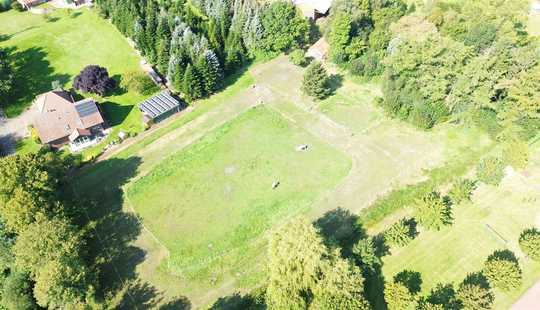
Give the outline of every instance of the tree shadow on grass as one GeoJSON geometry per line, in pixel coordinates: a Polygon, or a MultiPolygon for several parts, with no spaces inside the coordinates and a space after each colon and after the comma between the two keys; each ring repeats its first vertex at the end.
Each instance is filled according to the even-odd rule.
{"type": "Polygon", "coordinates": [[[125,120],[134,107],[133,105],[121,105],[117,103],[107,101],[100,104],[105,114],[107,122],[110,126],[114,126],[122,124],[125,120]]]}
{"type": "Polygon", "coordinates": [[[118,74],[116,74],[111,77],[115,82],[116,84],[114,88],[105,95],[110,96],[120,96],[127,93],[128,91],[128,89],[122,85],[122,76],[118,74]]]}
{"type": "Polygon", "coordinates": [[[456,293],[452,284],[442,284],[438,283],[435,288],[431,290],[430,295],[426,298],[430,303],[435,304],[442,305],[446,309],[453,310],[457,310],[461,308],[459,303],[456,298],[456,293]]]}
{"type": "Polygon", "coordinates": [[[9,40],[12,36],[10,35],[0,34],[0,42],[6,41],[9,40]]]}
{"type": "Polygon", "coordinates": [[[512,251],[508,250],[498,250],[494,252],[487,258],[488,261],[497,260],[504,260],[512,262],[518,264],[518,260],[514,253],[512,251]]]}
{"type": "Polygon", "coordinates": [[[186,297],[179,297],[165,303],[159,306],[159,310],[189,310],[192,308],[191,303],[186,297]]]}
{"type": "Polygon", "coordinates": [[[349,258],[352,252],[352,247],[360,240],[366,237],[366,232],[359,223],[357,215],[353,214],[348,210],[342,208],[338,208],[333,210],[326,212],[322,217],[315,221],[315,225],[319,230],[324,239],[326,244],[330,246],[339,246],[342,250],[342,255],[349,258]]]}
{"type": "Polygon", "coordinates": [[[153,309],[163,301],[163,294],[151,285],[140,280],[135,268],[144,261],[146,254],[144,250],[132,245],[141,233],[142,227],[138,218],[135,214],[123,211],[124,199],[124,193],[122,188],[136,175],[141,159],[137,157],[131,157],[127,159],[110,159],[86,166],[81,169],[72,176],[73,181],[71,182],[75,199],[79,201],[85,201],[87,222],[92,229],[88,242],[89,251],[88,258],[95,270],[97,281],[97,296],[104,299],[108,296],[116,296],[120,298],[118,309],[153,309]]]}
{"type": "Polygon", "coordinates": [[[476,285],[481,287],[485,289],[490,289],[490,285],[488,279],[480,272],[475,272],[477,273],[472,273],[467,275],[465,279],[463,280],[463,284],[468,285],[476,285]]]}
{"type": "Polygon", "coordinates": [[[78,11],[76,12],[74,12],[70,14],[70,18],[74,19],[75,18],[80,17],[78,16],[82,15],[82,12],[78,11]]]}
{"type": "Polygon", "coordinates": [[[420,292],[422,283],[421,275],[419,272],[408,270],[404,270],[394,276],[394,281],[397,282],[401,283],[409,289],[409,290],[412,294],[416,294],[420,292]]]}
{"type": "Polygon", "coordinates": [[[225,310],[248,309],[253,309],[251,310],[260,309],[265,309],[267,308],[252,297],[253,296],[247,295],[242,295],[239,293],[235,293],[229,296],[221,297],[211,306],[209,310],[225,310]]]}
{"type": "Polygon", "coordinates": [[[13,52],[10,57],[15,61],[15,73],[13,91],[7,99],[8,104],[5,110],[9,116],[20,114],[25,108],[29,106],[38,95],[51,90],[52,81],[59,81],[61,85],[65,85],[69,81],[70,76],[66,74],[55,74],[53,69],[46,58],[47,54],[41,47],[33,47],[25,50],[13,52]]]}
{"type": "Polygon", "coordinates": [[[344,78],[343,79],[343,75],[339,74],[331,74],[329,78],[328,83],[330,87],[332,95],[333,94],[335,94],[337,90],[341,87],[342,87],[344,78]]]}

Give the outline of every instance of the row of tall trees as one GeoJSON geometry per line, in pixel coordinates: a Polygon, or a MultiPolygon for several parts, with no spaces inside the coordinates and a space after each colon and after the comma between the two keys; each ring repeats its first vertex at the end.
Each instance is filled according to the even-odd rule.
{"type": "Polygon", "coordinates": [[[223,77],[241,66],[248,60],[259,55],[273,54],[306,44],[309,36],[310,25],[289,1],[276,1],[262,5],[256,0],[221,0],[165,1],[147,0],[141,1],[119,0],[99,0],[97,4],[105,17],[110,18],[122,33],[133,40],[138,48],[150,63],[155,64],[159,72],[164,75],[174,88],[184,94],[189,101],[209,95],[221,87],[223,77]]]}
{"type": "Polygon", "coordinates": [[[38,153],[40,154],[18,155],[0,159],[0,275],[0,304],[7,309],[34,309],[38,306],[46,308],[65,308],[76,309],[92,303],[95,282],[86,259],[84,228],[80,227],[81,219],[80,209],[71,201],[64,198],[63,189],[64,179],[70,164],[53,153],[38,153]]]}

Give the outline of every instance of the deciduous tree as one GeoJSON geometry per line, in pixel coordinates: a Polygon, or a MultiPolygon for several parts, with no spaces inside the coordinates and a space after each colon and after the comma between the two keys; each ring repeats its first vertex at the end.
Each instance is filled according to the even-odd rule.
{"type": "Polygon", "coordinates": [[[531,259],[536,261],[540,261],[540,230],[535,228],[531,228],[523,231],[520,236],[519,240],[519,244],[522,251],[531,259]]]}
{"type": "Polygon", "coordinates": [[[491,285],[504,291],[510,291],[519,287],[522,281],[522,272],[517,260],[512,252],[508,251],[496,251],[491,255],[489,256],[484,264],[483,273],[491,285]]]}
{"type": "Polygon", "coordinates": [[[103,96],[110,91],[116,87],[116,82],[114,79],[110,78],[107,69],[96,65],[89,65],[82,70],[75,78],[72,86],[76,89],[86,93],[94,93],[103,96]]]}

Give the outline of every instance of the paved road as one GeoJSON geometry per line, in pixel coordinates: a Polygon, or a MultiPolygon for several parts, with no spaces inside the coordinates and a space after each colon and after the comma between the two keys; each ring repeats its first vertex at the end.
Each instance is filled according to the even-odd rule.
{"type": "Polygon", "coordinates": [[[540,309],[540,280],[524,294],[512,307],[511,310],[535,310],[540,309]]]}
{"type": "Polygon", "coordinates": [[[20,115],[14,118],[7,118],[0,108],[0,146],[4,152],[3,156],[9,155],[15,153],[15,143],[16,141],[25,137],[29,134],[27,129],[31,124],[34,117],[35,113],[33,108],[29,108],[20,115]]]}

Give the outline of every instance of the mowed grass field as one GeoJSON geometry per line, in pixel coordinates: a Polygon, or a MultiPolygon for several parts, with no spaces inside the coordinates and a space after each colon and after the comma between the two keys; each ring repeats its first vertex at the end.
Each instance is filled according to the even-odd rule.
{"type": "Polygon", "coordinates": [[[540,227],[540,192],[537,188],[540,184],[540,152],[537,152],[533,161],[527,170],[526,175],[515,172],[508,174],[502,184],[498,187],[482,185],[475,191],[472,202],[453,207],[454,224],[437,232],[422,230],[416,239],[404,248],[392,250],[392,254],[383,258],[383,272],[387,281],[392,279],[394,275],[404,270],[420,272],[422,281],[422,292],[426,294],[439,283],[446,284],[453,283],[455,288],[464,279],[467,274],[482,270],[485,259],[495,250],[508,249],[514,252],[519,259],[524,279],[522,288],[508,293],[495,290],[496,295],[494,309],[507,309],[530,287],[537,281],[540,273],[540,265],[525,257],[519,248],[518,241],[520,233],[527,227],[540,227]]]}
{"type": "Polygon", "coordinates": [[[191,281],[218,282],[226,275],[241,273],[253,268],[254,258],[264,252],[264,238],[260,238],[271,228],[300,213],[308,211],[314,200],[332,190],[349,171],[351,163],[347,157],[316,138],[285,120],[280,115],[264,106],[258,106],[242,114],[184,150],[169,157],[149,173],[130,186],[127,192],[129,201],[149,229],[169,250],[169,258],[164,262],[168,272],[191,281]],[[297,147],[303,144],[309,145],[307,151],[297,151],[297,147]],[[273,182],[279,182],[278,188],[272,189],[273,182]]]}
{"type": "MultiPolygon", "coordinates": [[[[107,68],[109,74],[119,82],[126,73],[140,70],[139,57],[114,26],[99,16],[96,11],[89,9],[71,11],[58,9],[49,14],[47,20],[44,16],[12,10],[0,14],[0,46],[10,49],[15,62],[16,72],[14,92],[3,109],[9,117],[15,117],[29,107],[37,95],[51,90],[53,81],[59,81],[67,90],[71,87],[74,77],[87,65],[99,65],[107,68]]],[[[119,89],[105,98],[98,98],[103,109],[108,123],[115,128],[114,134],[121,130],[137,133],[143,129],[139,111],[134,107],[145,97],[124,89],[119,89]]],[[[25,149],[28,143],[22,143],[20,148],[25,149]]]]}

